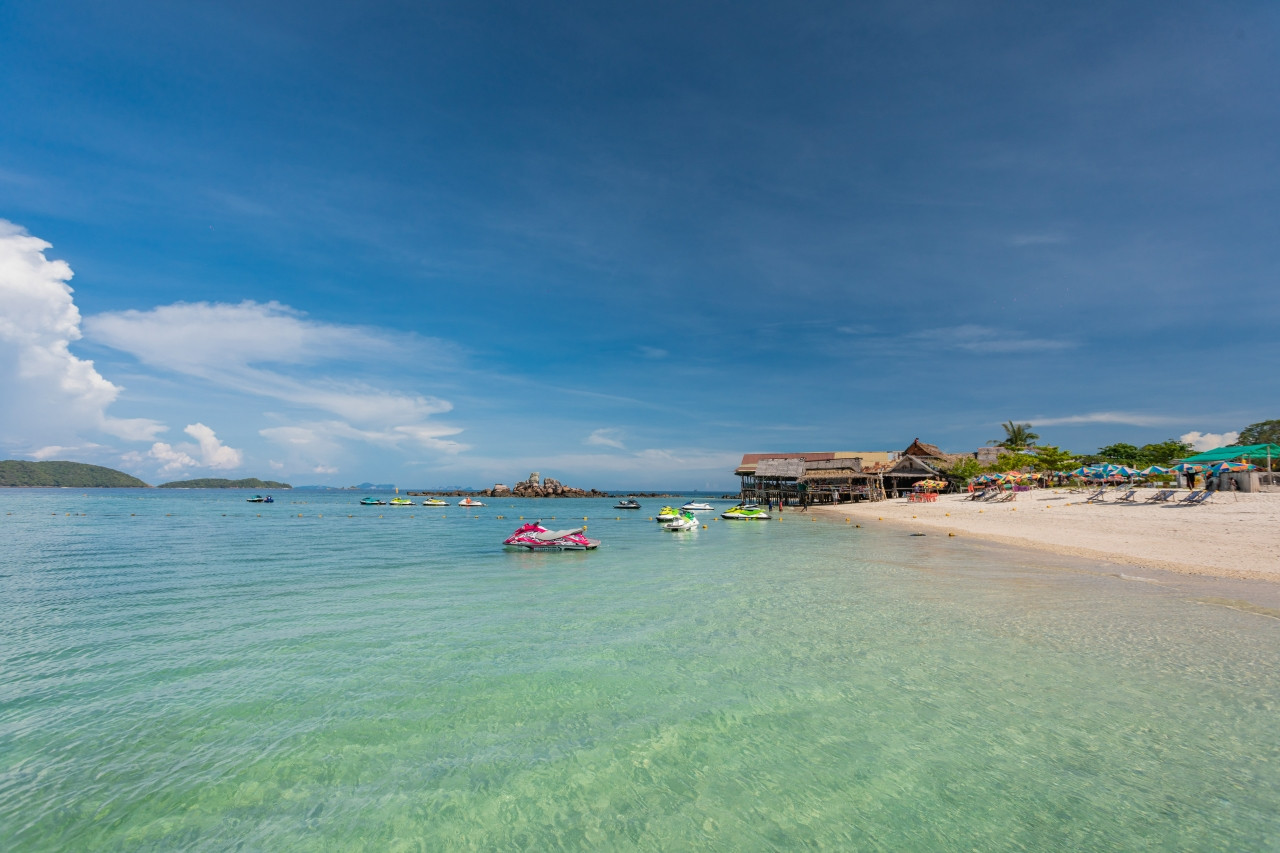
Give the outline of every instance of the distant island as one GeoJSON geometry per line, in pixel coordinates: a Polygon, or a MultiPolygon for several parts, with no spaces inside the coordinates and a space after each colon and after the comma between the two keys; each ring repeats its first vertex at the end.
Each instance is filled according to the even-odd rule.
{"type": "Polygon", "coordinates": [[[156,488],[209,489],[269,489],[284,490],[293,488],[290,484],[274,481],[266,481],[255,478],[250,478],[235,480],[210,478],[181,481],[174,481],[161,484],[156,488]]]}
{"type": "Polygon", "coordinates": [[[32,462],[16,460],[0,460],[0,487],[34,488],[47,487],[86,488],[150,488],[149,484],[123,472],[101,466],[67,461],[32,462]]]}

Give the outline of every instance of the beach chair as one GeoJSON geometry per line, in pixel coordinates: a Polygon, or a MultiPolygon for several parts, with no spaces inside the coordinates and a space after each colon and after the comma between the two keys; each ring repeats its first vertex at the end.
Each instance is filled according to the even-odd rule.
{"type": "Polygon", "coordinates": [[[1152,503],[1166,502],[1175,494],[1175,490],[1164,489],[1166,490],[1159,490],[1155,493],[1147,498],[1145,502],[1152,503]]]}
{"type": "Polygon", "coordinates": [[[1193,490],[1186,496],[1175,501],[1175,505],[1186,505],[1192,503],[1198,502],[1201,500],[1200,496],[1205,493],[1200,490],[1193,490]]]}
{"type": "Polygon", "coordinates": [[[1117,499],[1117,502],[1136,502],[1135,498],[1137,491],[1136,487],[1135,489],[1130,489],[1123,495],[1117,499]]]}
{"type": "Polygon", "coordinates": [[[1085,501],[1090,503],[1101,502],[1106,502],[1106,487],[1099,489],[1094,493],[1085,499],[1085,501]]]}
{"type": "Polygon", "coordinates": [[[1189,506],[1198,506],[1203,505],[1209,502],[1215,493],[1206,489],[1193,498],[1182,502],[1182,505],[1189,506]]]}

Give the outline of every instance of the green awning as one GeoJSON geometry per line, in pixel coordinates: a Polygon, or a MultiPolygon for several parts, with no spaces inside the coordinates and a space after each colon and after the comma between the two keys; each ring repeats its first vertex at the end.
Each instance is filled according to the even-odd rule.
{"type": "Polygon", "coordinates": [[[1243,446],[1230,446],[1215,449],[1185,458],[1181,461],[1192,463],[1209,463],[1247,458],[1256,463],[1259,459],[1265,462],[1268,456],[1275,462],[1280,462],[1280,445],[1272,444],[1259,444],[1243,446]]]}

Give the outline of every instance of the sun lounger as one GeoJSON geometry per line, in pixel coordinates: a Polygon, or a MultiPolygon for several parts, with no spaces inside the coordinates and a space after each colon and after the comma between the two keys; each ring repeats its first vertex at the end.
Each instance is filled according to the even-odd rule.
{"type": "Polygon", "coordinates": [[[1159,490],[1155,493],[1147,498],[1145,502],[1151,503],[1166,502],[1175,494],[1175,490],[1166,489],[1164,490],[1159,490]]]}
{"type": "Polygon", "coordinates": [[[1215,493],[1212,491],[1206,490],[1201,492],[1193,498],[1187,499],[1180,503],[1186,506],[1197,506],[1207,504],[1215,493]]]}
{"type": "Polygon", "coordinates": [[[1137,492],[1137,489],[1129,489],[1126,493],[1117,499],[1117,502],[1135,502],[1135,496],[1137,492]]]}
{"type": "Polygon", "coordinates": [[[1177,505],[1185,505],[1191,503],[1198,502],[1201,500],[1200,496],[1205,492],[1198,490],[1194,490],[1184,497],[1174,502],[1177,505]]]}
{"type": "Polygon", "coordinates": [[[1107,489],[1103,488],[1098,490],[1094,493],[1086,498],[1086,502],[1105,502],[1107,489]]]}

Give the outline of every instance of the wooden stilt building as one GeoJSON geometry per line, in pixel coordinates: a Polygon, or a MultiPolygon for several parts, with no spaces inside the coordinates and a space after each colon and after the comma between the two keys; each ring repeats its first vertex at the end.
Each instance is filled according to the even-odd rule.
{"type": "Polygon", "coordinates": [[[851,453],[824,453],[764,454],[745,454],[735,473],[740,477],[740,500],[791,505],[804,505],[885,499],[884,478],[877,472],[864,471],[861,458],[851,453]]]}

